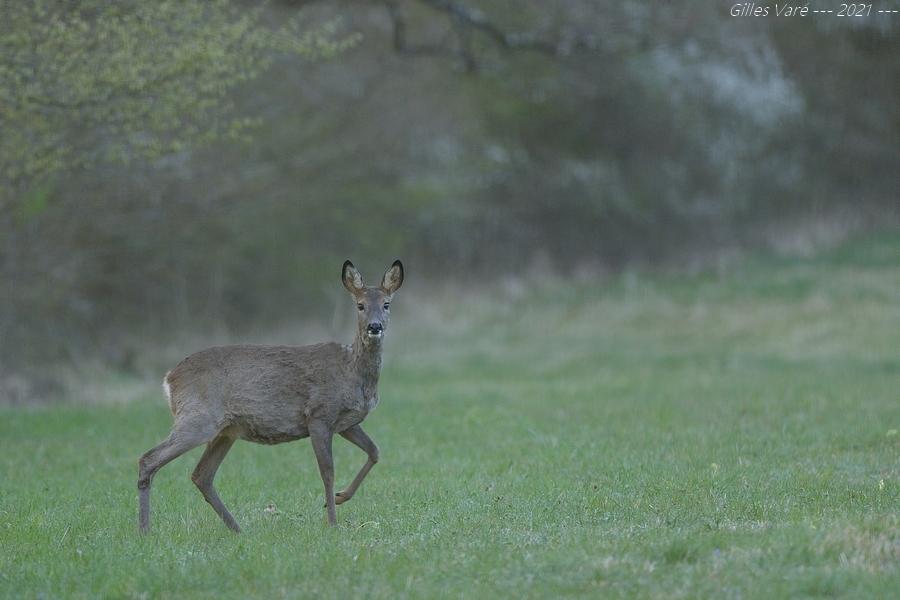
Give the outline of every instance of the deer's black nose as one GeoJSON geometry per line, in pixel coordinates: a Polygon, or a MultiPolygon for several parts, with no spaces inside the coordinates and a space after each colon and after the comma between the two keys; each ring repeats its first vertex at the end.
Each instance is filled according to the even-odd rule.
{"type": "Polygon", "coordinates": [[[367,327],[367,332],[373,334],[378,334],[383,332],[383,325],[380,323],[370,323],[367,327]]]}

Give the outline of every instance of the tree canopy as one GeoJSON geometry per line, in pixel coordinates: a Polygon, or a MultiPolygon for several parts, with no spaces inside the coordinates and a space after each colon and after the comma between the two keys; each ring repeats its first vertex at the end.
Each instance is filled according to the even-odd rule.
{"type": "Polygon", "coordinates": [[[124,163],[138,158],[151,159],[215,141],[241,137],[256,120],[236,112],[229,94],[238,85],[254,79],[270,65],[276,53],[290,53],[306,59],[333,54],[353,40],[336,38],[328,27],[304,29],[296,18],[274,27],[264,24],[262,9],[236,6],[227,0],[179,0],[106,2],[99,0],[72,2],[61,0],[0,0],[0,131],[0,177],[3,183],[0,201],[7,201],[63,169],[85,168],[102,163],[124,163]]]}

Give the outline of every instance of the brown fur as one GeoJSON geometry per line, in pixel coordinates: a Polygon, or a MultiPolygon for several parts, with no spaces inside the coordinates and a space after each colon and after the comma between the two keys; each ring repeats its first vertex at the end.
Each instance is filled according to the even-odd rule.
{"type": "Polygon", "coordinates": [[[265,444],[274,444],[311,437],[326,492],[326,505],[329,523],[336,523],[335,506],[350,499],[367,473],[378,460],[378,450],[359,425],[378,404],[377,386],[381,365],[383,335],[369,335],[380,326],[386,332],[390,310],[385,307],[404,280],[402,264],[397,260],[386,272],[379,287],[366,287],[353,265],[347,260],[342,270],[342,281],[358,305],[358,325],[356,338],[352,346],[328,343],[305,346],[260,346],[248,345],[213,347],[191,355],[166,374],[164,385],[174,417],[173,429],[167,439],[141,457],[138,485],[140,497],[140,528],[142,532],[149,528],[149,492],[153,476],[161,467],[194,447],[206,443],[207,447],[191,478],[229,528],[239,532],[239,527],[218,496],[212,484],[217,468],[236,439],[265,444]],[[333,464],[330,441],[336,432],[367,452],[368,460],[346,491],[333,495],[333,464]]]}

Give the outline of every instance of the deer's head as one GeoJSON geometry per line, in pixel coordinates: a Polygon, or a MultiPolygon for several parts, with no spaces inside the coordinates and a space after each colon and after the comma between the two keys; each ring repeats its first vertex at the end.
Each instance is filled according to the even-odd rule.
{"type": "Polygon", "coordinates": [[[351,262],[347,259],[342,266],[342,281],[344,286],[354,298],[358,319],[358,336],[365,344],[379,344],[383,338],[389,322],[391,301],[395,292],[401,287],[404,277],[403,265],[399,260],[395,260],[391,267],[385,272],[379,286],[366,286],[363,282],[361,275],[351,262]]]}

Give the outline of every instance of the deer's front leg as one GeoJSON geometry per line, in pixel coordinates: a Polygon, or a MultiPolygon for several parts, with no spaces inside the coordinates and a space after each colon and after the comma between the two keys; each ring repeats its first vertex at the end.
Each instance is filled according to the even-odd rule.
{"type": "Polygon", "coordinates": [[[379,452],[376,445],[363,430],[358,424],[340,433],[340,435],[363,450],[368,455],[368,460],[358,473],[350,485],[343,491],[338,493],[336,497],[336,503],[340,504],[351,499],[359,486],[370,470],[379,461],[379,452]]]}
{"type": "Polygon", "coordinates": [[[326,506],[329,525],[336,525],[336,517],[334,489],[334,470],[332,452],[332,442],[333,434],[328,427],[322,424],[314,424],[309,427],[311,441],[325,489],[326,506]]]}

